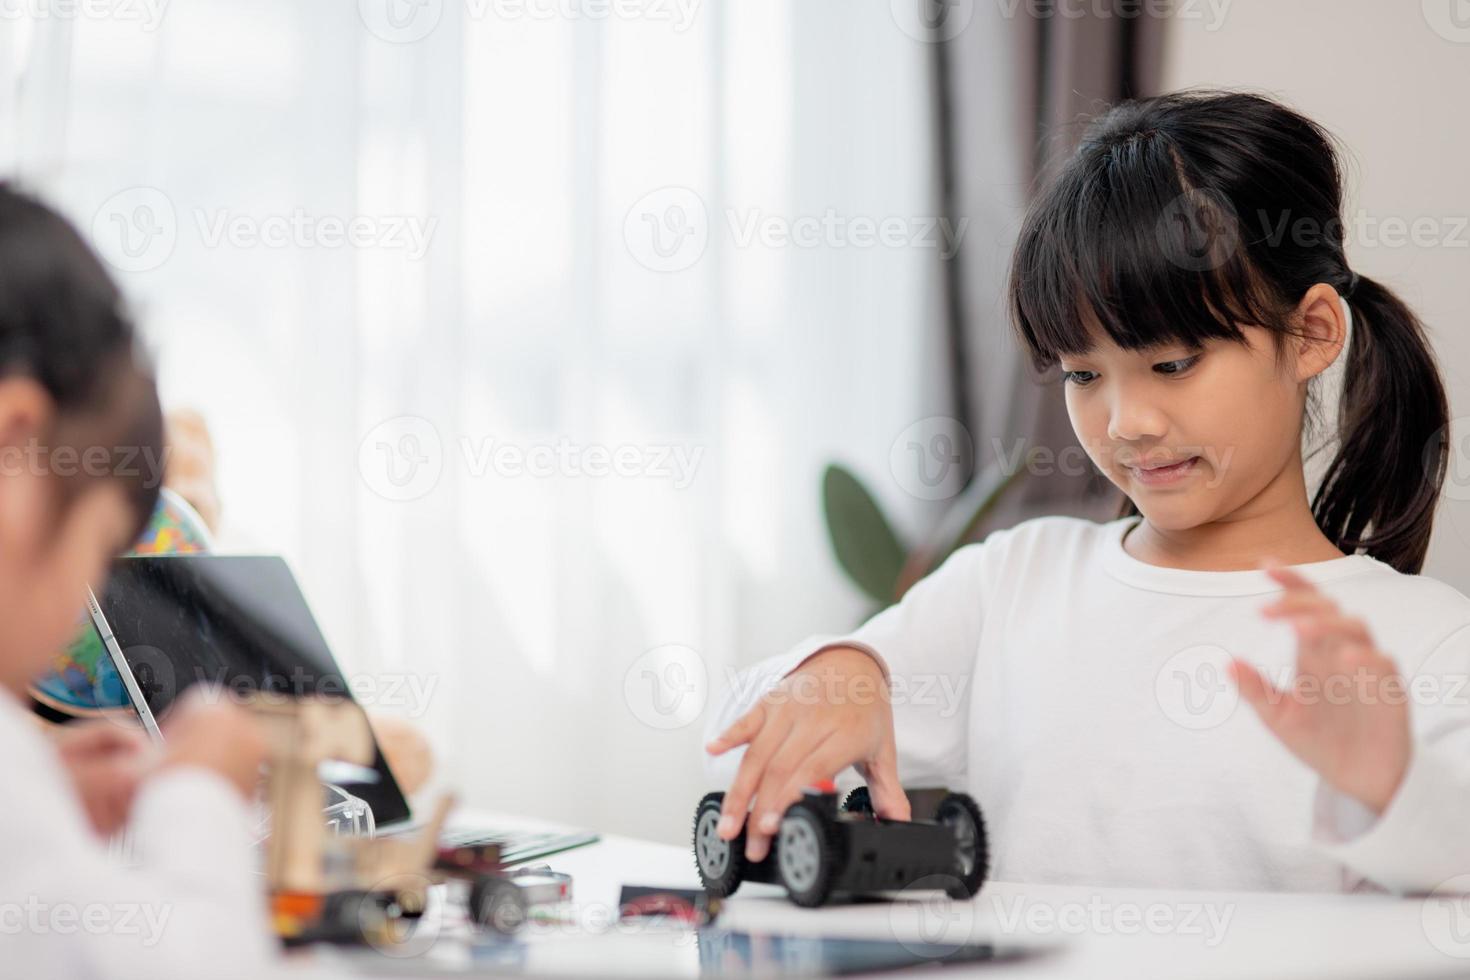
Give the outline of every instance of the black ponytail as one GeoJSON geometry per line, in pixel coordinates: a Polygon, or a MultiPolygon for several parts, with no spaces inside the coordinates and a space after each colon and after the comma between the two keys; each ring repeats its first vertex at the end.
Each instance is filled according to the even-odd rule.
{"type": "Polygon", "coordinates": [[[1447,465],[1449,409],[1441,378],[1421,320],[1391,291],[1372,279],[1361,276],[1349,299],[1354,321],[1337,418],[1339,447],[1314,498],[1312,511],[1321,530],[1348,554],[1360,549],[1403,572],[1416,574],[1422,569],[1447,465]]]}
{"type": "MultiPolygon", "coordinates": [[[[1421,571],[1447,463],[1449,411],[1441,377],[1420,320],[1385,286],[1351,272],[1344,249],[1342,175],[1332,137],[1316,123],[1268,97],[1231,91],[1191,90],[1121,103],[1091,122],[1076,148],[1037,195],[1023,222],[1010,272],[1009,301],[1014,325],[1037,370],[1093,349],[1093,323],[1122,349],[1137,351],[1177,343],[1196,348],[1213,339],[1247,343],[1242,324],[1271,330],[1282,353],[1285,339],[1299,331],[1293,315],[1308,289],[1325,282],[1347,298],[1355,317],[1337,419],[1338,449],[1311,504],[1318,527],[1342,552],[1364,552],[1408,574],[1421,571]]],[[[1316,384],[1308,388],[1306,427],[1318,424],[1316,384]]],[[[1122,515],[1139,513],[1125,496],[1122,515]]]]}

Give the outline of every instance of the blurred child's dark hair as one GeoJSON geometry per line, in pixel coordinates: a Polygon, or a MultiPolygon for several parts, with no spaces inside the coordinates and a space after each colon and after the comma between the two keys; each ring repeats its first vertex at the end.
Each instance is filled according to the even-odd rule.
{"type": "MultiPolygon", "coordinates": [[[[1443,383],[1421,321],[1389,288],[1350,271],[1343,248],[1342,175],[1332,139],[1319,125],[1275,101],[1258,95],[1218,90],[1189,90],[1118,105],[1091,122],[1074,153],[1062,163],[1031,206],[1021,229],[1009,279],[1011,318],[1037,369],[1045,372],[1065,355],[1081,355],[1093,347],[1087,324],[1099,324],[1119,347],[1135,351],[1176,343],[1196,348],[1212,337],[1245,343],[1240,324],[1259,325],[1275,333],[1279,357],[1285,336],[1295,332],[1290,316],[1310,286],[1325,282],[1346,296],[1354,315],[1337,421],[1338,448],[1311,503],[1320,529],[1345,553],[1363,551],[1407,574],[1422,569],[1447,460],[1448,407],[1443,383]]],[[[1310,389],[1306,424],[1310,433],[1321,423],[1315,386],[1310,389]]],[[[1124,516],[1138,513],[1131,500],[1124,503],[1124,516]]]]}
{"type": "Polygon", "coordinates": [[[163,465],[164,424],[154,379],[141,354],[135,330],[123,307],[121,294],[97,257],[68,222],[40,202],[0,181],[0,377],[27,376],[40,384],[53,402],[56,418],[38,441],[37,455],[58,483],[58,513],[98,479],[116,479],[125,492],[141,534],[159,496],[163,465]]]}

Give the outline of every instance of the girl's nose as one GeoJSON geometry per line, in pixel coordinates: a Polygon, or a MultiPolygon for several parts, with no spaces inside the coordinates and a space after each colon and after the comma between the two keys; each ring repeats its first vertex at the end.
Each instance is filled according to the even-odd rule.
{"type": "Polygon", "coordinates": [[[1163,413],[1145,400],[1123,394],[1115,400],[1109,419],[1108,436],[1115,441],[1133,441],[1161,438],[1168,429],[1163,413]]]}

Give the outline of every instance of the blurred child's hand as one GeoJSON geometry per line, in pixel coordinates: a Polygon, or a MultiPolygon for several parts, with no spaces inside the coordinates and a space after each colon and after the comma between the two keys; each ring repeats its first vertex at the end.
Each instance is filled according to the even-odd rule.
{"type": "Polygon", "coordinates": [[[705,749],[716,756],[742,745],[749,745],[723,803],[718,833],[726,841],[737,837],[749,811],[752,818],[745,849],[748,860],[764,860],[784,810],[801,798],[804,787],[832,778],[849,765],[856,765],[867,781],[876,814],[889,819],[910,820],[910,807],[898,780],[892,710],[882,669],[872,657],[854,648],[830,648],[808,659],[705,749]]]}
{"type": "Polygon", "coordinates": [[[266,759],[268,744],[258,721],[244,708],[230,701],[220,691],[209,694],[197,687],[186,692],[170,710],[162,725],[167,749],[162,767],[197,766],[214,771],[224,777],[246,798],[253,796],[260,776],[260,768],[266,759]]]}
{"type": "Polygon", "coordinates": [[[1231,670],[1243,698],[1251,704],[1268,728],[1300,759],[1319,773],[1330,785],[1381,813],[1391,800],[1408,768],[1412,742],[1406,688],[1394,662],[1377,649],[1362,620],[1346,616],[1308,580],[1286,568],[1272,565],[1265,570],[1287,590],[1280,599],[1263,609],[1264,616],[1288,621],[1296,631],[1298,642],[1296,677],[1291,691],[1278,691],[1249,664],[1233,659],[1231,670]]]}
{"type": "Polygon", "coordinates": [[[110,836],[126,823],[138,785],[146,767],[148,743],[143,733],[127,729],[107,720],[66,726],[56,733],[57,750],[68,770],[85,812],[95,831],[102,837],[110,836]]]}

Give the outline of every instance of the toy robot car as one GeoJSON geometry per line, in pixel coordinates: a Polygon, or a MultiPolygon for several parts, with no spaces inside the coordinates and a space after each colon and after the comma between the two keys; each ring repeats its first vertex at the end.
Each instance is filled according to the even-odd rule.
{"type": "Polygon", "coordinates": [[[693,844],[698,872],[708,894],[727,897],[745,880],[783,885],[793,903],[807,907],[821,906],[836,892],[851,895],[906,888],[932,876],[954,898],[970,898],[981,888],[988,871],[987,839],[981,810],[970,796],[941,789],[907,790],[915,820],[901,821],[879,818],[874,814],[866,787],[857,788],[838,808],[835,787],[829,782],[807,790],[805,797],[786,810],[766,857],[757,863],[745,860],[745,829],[732,841],[721,840],[716,832],[724,793],[712,792],[699,801],[694,820],[693,844]]]}

